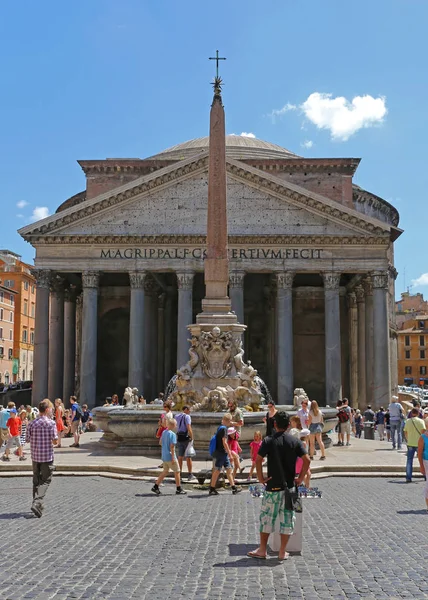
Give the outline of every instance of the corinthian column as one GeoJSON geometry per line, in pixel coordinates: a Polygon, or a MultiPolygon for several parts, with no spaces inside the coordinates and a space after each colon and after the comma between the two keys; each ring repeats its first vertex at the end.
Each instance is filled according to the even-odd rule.
{"type": "Polygon", "coordinates": [[[374,332],[373,309],[373,295],[372,280],[370,274],[363,282],[363,285],[365,293],[365,342],[366,348],[365,352],[366,368],[366,404],[370,406],[373,402],[374,376],[374,365],[373,361],[374,353],[374,332]]]}
{"type": "Polygon", "coordinates": [[[244,324],[244,285],[245,271],[231,271],[229,279],[229,297],[230,295],[232,309],[235,313],[237,317],[238,323],[244,324]]]}
{"type": "Polygon", "coordinates": [[[389,357],[389,330],[387,300],[388,288],[388,271],[373,272],[372,278],[373,288],[373,306],[374,328],[374,382],[373,405],[377,409],[388,404],[390,399],[390,380],[389,357]]]}
{"type": "Polygon", "coordinates": [[[365,311],[365,295],[364,288],[360,285],[355,288],[357,304],[358,333],[357,337],[358,345],[358,397],[357,406],[362,407],[366,406],[366,363],[365,359],[366,343],[365,311]]]}
{"type": "Polygon", "coordinates": [[[350,361],[350,397],[352,406],[357,407],[358,395],[358,328],[357,305],[356,294],[352,292],[348,294],[349,324],[350,361]]]}
{"type": "Polygon", "coordinates": [[[144,371],[144,396],[149,400],[153,400],[156,394],[157,372],[157,321],[158,317],[157,302],[157,285],[154,279],[149,275],[145,277],[144,286],[145,301],[144,310],[144,354],[145,358],[144,371]]]}
{"type": "Polygon", "coordinates": [[[97,320],[99,273],[95,271],[84,271],[82,275],[83,301],[82,316],[81,364],[80,373],[80,402],[93,406],[96,401],[97,348],[97,320]]]}
{"type": "Polygon", "coordinates": [[[182,367],[188,360],[188,354],[189,344],[187,340],[189,335],[187,326],[193,323],[193,280],[194,276],[193,272],[177,272],[178,296],[178,318],[177,341],[177,368],[182,367]]]}
{"type": "Polygon", "coordinates": [[[277,368],[278,378],[278,400],[280,404],[291,404],[293,396],[293,322],[292,299],[292,288],[294,277],[294,272],[283,272],[276,275],[277,283],[277,356],[278,364],[277,368]]]}
{"type": "Polygon", "coordinates": [[[76,348],[76,291],[74,286],[65,290],[64,295],[64,369],[63,392],[63,401],[68,402],[70,396],[74,394],[75,390],[75,370],[76,348]]]}
{"type": "Polygon", "coordinates": [[[324,284],[325,306],[325,348],[326,382],[326,404],[332,406],[336,406],[337,401],[341,399],[342,393],[341,364],[341,349],[340,316],[339,291],[340,274],[336,273],[323,273],[324,284]]]}
{"type": "Polygon", "coordinates": [[[131,291],[130,296],[129,350],[128,365],[128,385],[132,387],[137,387],[140,393],[143,394],[144,374],[144,303],[144,283],[146,275],[144,271],[135,271],[129,273],[131,291]]]}
{"type": "Polygon", "coordinates": [[[57,275],[51,278],[50,313],[49,340],[49,363],[48,386],[48,395],[52,402],[56,398],[61,397],[63,390],[64,347],[64,279],[57,275]]]}
{"type": "Polygon", "coordinates": [[[37,291],[37,297],[35,313],[35,329],[33,374],[32,397],[32,405],[37,406],[40,401],[47,397],[48,393],[48,359],[49,337],[49,301],[50,279],[51,272],[49,270],[33,269],[32,273],[36,279],[37,291]]]}

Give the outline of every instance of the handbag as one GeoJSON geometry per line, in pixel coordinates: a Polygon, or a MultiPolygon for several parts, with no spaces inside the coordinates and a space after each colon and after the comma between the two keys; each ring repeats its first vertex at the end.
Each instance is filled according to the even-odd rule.
{"type": "Polygon", "coordinates": [[[185,452],[185,458],[191,458],[195,456],[196,454],[196,452],[193,445],[193,441],[190,441],[187,446],[185,452]]]}

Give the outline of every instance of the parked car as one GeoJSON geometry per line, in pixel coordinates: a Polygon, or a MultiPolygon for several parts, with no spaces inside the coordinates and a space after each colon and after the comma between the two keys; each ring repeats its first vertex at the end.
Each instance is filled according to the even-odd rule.
{"type": "Polygon", "coordinates": [[[32,389],[32,381],[21,381],[17,382],[18,388],[16,389],[32,389]]]}

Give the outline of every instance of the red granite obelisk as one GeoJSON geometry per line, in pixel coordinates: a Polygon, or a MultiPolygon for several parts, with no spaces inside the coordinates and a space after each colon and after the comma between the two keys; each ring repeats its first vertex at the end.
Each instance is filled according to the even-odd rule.
{"type": "Polygon", "coordinates": [[[221,95],[221,79],[216,77],[214,83],[214,96],[210,113],[209,158],[208,185],[207,249],[207,257],[204,263],[205,281],[206,291],[202,305],[203,313],[218,314],[231,313],[231,304],[228,294],[229,273],[228,256],[227,198],[226,193],[226,156],[225,115],[221,95]]]}

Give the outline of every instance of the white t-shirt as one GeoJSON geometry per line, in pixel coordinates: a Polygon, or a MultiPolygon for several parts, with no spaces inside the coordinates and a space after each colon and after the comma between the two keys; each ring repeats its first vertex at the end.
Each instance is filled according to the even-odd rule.
{"type": "Polygon", "coordinates": [[[309,411],[306,411],[302,408],[301,408],[297,411],[297,415],[300,419],[302,429],[304,429],[308,427],[308,425],[309,411]]]}
{"type": "Polygon", "coordinates": [[[319,408],[318,414],[315,416],[310,410],[310,415],[312,418],[312,424],[316,424],[324,422],[323,421],[323,415],[321,410],[319,408]]]}

